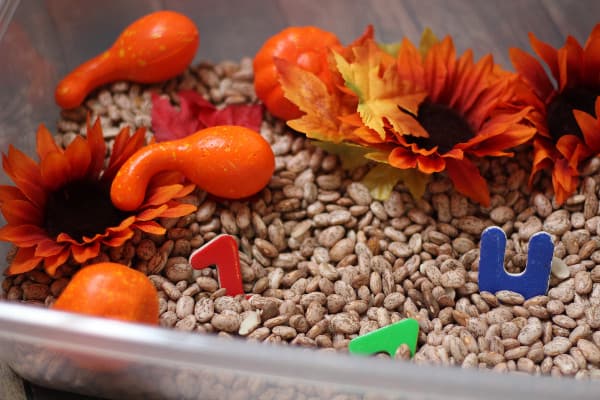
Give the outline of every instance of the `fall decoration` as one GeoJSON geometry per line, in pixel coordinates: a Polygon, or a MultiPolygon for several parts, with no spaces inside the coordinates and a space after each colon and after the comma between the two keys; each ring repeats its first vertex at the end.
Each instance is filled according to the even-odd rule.
{"type": "Polygon", "coordinates": [[[38,163],[11,145],[7,154],[2,155],[3,169],[17,186],[0,185],[0,209],[7,223],[0,231],[0,240],[11,242],[19,248],[7,271],[9,275],[22,273],[32,270],[42,263],[47,273],[51,275],[72,256],[77,263],[83,263],[98,255],[101,245],[116,247],[121,245],[133,235],[133,228],[156,234],[164,233],[165,229],[152,220],[161,217],[177,217],[185,215],[195,210],[195,206],[188,204],[180,204],[176,200],[192,192],[195,185],[182,185],[178,176],[164,176],[150,184],[145,201],[143,192],[140,206],[125,212],[114,207],[110,200],[109,191],[113,178],[125,160],[144,145],[145,129],[140,129],[130,136],[128,128],[123,128],[115,139],[108,165],[104,167],[106,148],[100,123],[97,119],[93,125],[87,124],[87,138],[78,135],[67,148],[63,149],[56,144],[50,132],[42,124],[37,131],[37,147],[38,163]]]}
{"type": "Polygon", "coordinates": [[[253,63],[254,71],[254,85],[257,96],[266,106],[269,112],[275,116],[284,120],[299,118],[302,114],[298,107],[285,98],[279,80],[279,75],[274,62],[276,58],[284,59],[315,75],[327,85],[331,84],[330,72],[327,63],[328,48],[341,46],[338,39],[334,34],[313,26],[304,26],[302,27],[288,27],[268,39],[254,57],[253,63]]]}
{"type": "Polygon", "coordinates": [[[534,158],[529,182],[542,170],[550,170],[557,204],[561,204],[576,191],[579,182],[580,168],[583,162],[600,153],[600,132],[594,119],[600,116],[598,102],[600,94],[600,23],[592,31],[583,48],[572,36],[568,37],[563,47],[557,50],[530,33],[529,38],[534,51],[548,66],[555,83],[548,77],[542,65],[533,56],[518,48],[510,48],[510,56],[514,66],[528,87],[519,94],[523,105],[535,108],[528,119],[538,132],[534,140],[534,158]]]}
{"type": "Polygon", "coordinates": [[[288,122],[289,126],[313,139],[335,143],[361,145],[366,158],[386,164],[375,168],[365,181],[377,197],[385,198],[399,179],[403,179],[413,194],[423,193],[425,176],[437,172],[446,171],[458,191],[484,205],[489,205],[489,193],[486,184],[472,159],[485,156],[513,156],[506,149],[525,143],[534,135],[535,129],[521,123],[531,109],[527,107],[517,110],[508,106],[516,86],[517,77],[502,70],[494,63],[491,54],[474,63],[471,49],[457,59],[451,37],[438,41],[430,31],[425,31],[419,50],[406,38],[398,46],[382,46],[374,41],[372,29],[368,31],[353,44],[339,52],[333,51],[332,74],[339,82],[332,91],[313,75],[280,58],[276,62],[285,95],[305,113],[302,117],[288,122]]]}
{"type": "Polygon", "coordinates": [[[86,266],[79,270],[71,279],[69,283],[54,303],[53,308],[57,310],[67,311],[94,316],[125,321],[157,325],[159,312],[157,291],[145,274],[121,264],[109,262],[103,262],[86,266]]]}
{"type": "Polygon", "coordinates": [[[199,33],[194,23],[187,16],[171,11],[159,11],[144,16],[127,27],[108,50],[81,65],[67,75],[58,85],[55,92],[55,100],[61,108],[73,108],[80,105],[89,92],[101,85],[118,80],[126,80],[144,83],[155,83],[172,78],[182,73],[194,58],[199,42],[199,33]]]}
{"type": "Polygon", "coordinates": [[[232,104],[219,109],[195,91],[185,90],[178,93],[180,104],[179,112],[172,106],[168,98],[152,94],[152,128],[156,141],[162,141],[180,139],[205,128],[220,125],[236,125],[259,131],[262,121],[263,113],[261,105],[257,104],[250,105],[232,104]]]}
{"type": "Polygon", "coordinates": [[[244,127],[223,125],[204,129],[182,139],[152,144],[140,149],[125,162],[114,179],[111,189],[111,198],[117,208],[127,211],[137,209],[143,201],[146,189],[151,178],[162,171],[173,170],[181,172],[192,182],[213,195],[231,199],[238,199],[255,194],[267,185],[273,173],[275,166],[274,154],[268,143],[259,133],[244,127]]]}

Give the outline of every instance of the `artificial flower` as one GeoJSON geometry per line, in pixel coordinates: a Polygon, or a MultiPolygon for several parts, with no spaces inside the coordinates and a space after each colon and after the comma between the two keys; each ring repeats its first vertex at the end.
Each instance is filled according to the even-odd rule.
{"type": "Polygon", "coordinates": [[[113,206],[110,197],[110,185],[119,168],[133,153],[145,144],[145,129],[140,129],[130,136],[128,128],[124,128],[115,139],[111,156],[105,168],[106,146],[98,119],[93,126],[87,125],[87,138],[79,136],[64,150],[56,144],[50,132],[42,124],[37,131],[37,147],[38,163],[11,145],[7,154],[2,155],[3,169],[17,186],[0,185],[0,209],[7,223],[0,231],[0,240],[12,242],[18,249],[6,273],[10,275],[27,272],[42,264],[48,275],[54,275],[57,269],[71,257],[78,263],[83,263],[99,254],[102,245],[113,247],[121,246],[132,236],[136,228],[148,233],[161,234],[166,230],[153,220],[160,217],[180,217],[194,211],[196,206],[175,201],[194,191],[194,186],[181,184],[179,175],[167,175],[157,178],[148,190],[144,204],[134,212],[123,212],[113,206]]]}
{"type": "Polygon", "coordinates": [[[528,119],[538,132],[534,139],[534,151],[533,164],[530,177],[530,184],[539,171],[550,170],[557,204],[561,204],[577,190],[581,165],[587,160],[600,152],[600,133],[591,122],[598,114],[597,100],[600,92],[600,23],[592,31],[583,48],[571,35],[567,38],[563,47],[557,49],[538,39],[530,33],[529,38],[534,51],[546,64],[551,72],[552,78],[547,75],[544,68],[536,58],[521,49],[514,48],[510,49],[510,57],[515,68],[522,78],[527,87],[519,93],[523,105],[534,107],[534,112],[530,113],[528,119]]]}
{"type": "MultiPolygon", "coordinates": [[[[334,55],[332,66],[341,82],[335,90],[329,90],[308,72],[300,70],[282,62],[278,63],[282,86],[287,97],[305,113],[300,119],[288,121],[288,125],[314,139],[336,143],[355,144],[371,149],[365,157],[401,170],[418,172],[425,176],[445,170],[458,191],[486,206],[490,201],[488,188],[473,159],[486,156],[513,156],[507,150],[531,140],[536,130],[522,122],[532,108],[526,106],[516,110],[509,104],[518,85],[517,76],[504,71],[494,63],[491,54],[474,63],[471,49],[457,59],[451,37],[438,42],[430,31],[425,31],[419,50],[406,38],[397,46],[380,46],[369,34],[334,55]]],[[[401,175],[389,172],[389,177],[397,182],[401,175]]],[[[386,175],[379,174],[378,182],[384,183],[381,177],[386,175]]],[[[415,182],[414,173],[409,181],[415,182]]]]}

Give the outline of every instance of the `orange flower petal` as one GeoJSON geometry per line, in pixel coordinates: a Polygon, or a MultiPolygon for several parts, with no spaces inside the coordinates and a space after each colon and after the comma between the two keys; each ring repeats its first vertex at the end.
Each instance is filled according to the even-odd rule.
{"type": "Polygon", "coordinates": [[[476,165],[466,158],[462,160],[448,159],[446,161],[446,170],[449,177],[452,181],[456,190],[473,200],[487,207],[490,203],[490,198],[487,183],[480,174],[476,165]]]}
{"type": "Polygon", "coordinates": [[[54,256],[58,254],[63,251],[66,247],[65,245],[61,245],[54,241],[48,238],[42,241],[36,246],[35,251],[35,255],[41,257],[45,257],[54,256]]]}
{"type": "Polygon", "coordinates": [[[137,228],[147,233],[158,235],[162,235],[166,232],[165,228],[161,226],[155,222],[151,221],[138,221],[133,225],[137,228]]]}
{"type": "Polygon", "coordinates": [[[9,147],[8,156],[2,156],[4,170],[25,196],[37,206],[41,208],[45,205],[46,195],[44,189],[40,186],[41,176],[37,165],[34,161],[11,145],[9,147]]]}
{"type": "Polygon", "coordinates": [[[564,73],[565,75],[561,75],[559,82],[559,90],[562,91],[566,88],[574,86],[582,82],[582,69],[583,49],[576,39],[572,36],[569,35],[566,40],[564,47],[558,50],[557,52],[560,74],[564,73]],[[566,65],[566,69],[564,72],[560,67],[563,62],[561,57],[565,58],[564,64],[566,65]]]}
{"type": "Polygon", "coordinates": [[[191,204],[186,204],[182,203],[175,206],[170,206],[167,210],[160,214],[160,217],[165,218],[176,218],[188,215],[196,211],[197,207],[191,204]]]}
{"type": "Polygon", "coordinates": [[[25,273],[30,271],[34,269],[38,266],[42,259],[34,255],[34,247],[23,247],[18,249],[16,254],[12,261],[11,265],[7,268],[6,273],[8,275],[13,275],[25,273]]]}
{"type": "Polygon", "coordinates": [[[150,208],[143,211],[138,214],[137,213],[136,219],[139,221],[147,221],[152,220],[158,217],[165,211],[168,209],[168,206],[164,204],[156,208],[150,208]]]}
{"type": "Polygon", "coordinates": [[[424,60],[425,84],[431,101],[435,103],[440,102],[440,97],[445,87],[449,73],[449,65],[453,65],[448,60],[454,61],[455,55],[454,45],[450,37],[446,37],[442,41],[435,44],[432,47],[427,53],[424,60]]]}
{"type": "Polygon", "coordinates": [[[552,74],[556,81],[560,80],[559,79],[558,58],[556,49],[546,43],[542,41],[537,39],[533,33],[529,33],[529,37],[532,47],[536,53],[546,64],[550,69],[552,74]]]}
{"type": "MultiPolygon", "coordinates": [[[[600,70],[600,24],[597,24],[590,35],[584,48],[584,53],[582,69],[582,79],[584,84],[589,85],[597,85],[599,80],[598,73],[600,70]]],[[[596,113],[596,117],[600,117],[600,114],[596,113]]]]}
{"type": "Polygon", "coordinates": [[[65,151],[65,157],[70,167],[70,179],[74,181],[82,178],[86,176],[92,160],[92,155],[87,141],[80,136],[77,136],[69,145],[65,151]]]}
{"type": "Polygon", "coordinates": [[[15,226],[11,225],[4,225],[0,230],[0,240],[11,242],[20,247],[29,247],[34,246],[48,237],[45,231],[37,225],[19,225],[15,226]]]}
{"type": "Polygon", "coordinates": [[[580,142],[580,140],[577,136],[573,135],[564,135],[556,142],[555,147],[565,159],[570,159],[575,152],[577,146],[580,142]]]}
{"type": "Polygon", "coordinates": [[[190,194],[195,190],[197,186],[194,184],[190,184],[186,185],[176,194],[174,198],[181,198],[186,196],[190,194]]]}
{"type": "Polygon", "coordinates": [[[154,206],[163,204],[172,199],[183,189],[183,185],[176,184],[174,185],[165,186],[157,187],[153,188],[149,191],[147,200],[144,202],[144,206],[154,206]]]}
{"type": "Polygon", "coordinates": [[[0,204],[7,201],[12,200],[27,200],[27,197],[22,193],[20,189],[14,186],[4,185],[0,185],[0,204]]]}
{"type": "Polygon", "coordinates": [[[32,203],[26,200],[10,200],[2,203],[0,206],[1,211],[6,221],[10,225],[20,225],[24,224],[29,225],[41,225],[43,221],[43,216],[41,210],[33,205],[32,203]]]}
{"type": "Polygon", "coordinates": [[[516,48],[511,48],[509,51],[510,58],[515,69],[526,81],[533,89],[539,98],[548,99],[554,90],[554,88],[550,80],[547,76],[541,64],[532,56],[523,50],[516,48]]]}
{"type": "Polygon", "coordinates": [[[70,252],[68,248],[55,256],[47,257],[44,260],[44,268],[48,275],[53,276],[55,275],[57,269],[61,266],[69,259],[70,252]]]}
{"type": "Polygon", "coordinates": [[[413,82],[419,88],[425,88],[424,75],[425,75],[421,56],[418,49],[406,38],[404,38],[401,43],[397,59],[398,60],[397,65],[398,74],[402,80],[413,82]]]}
{"type": "Polygon", "coordinates": [[[578,184],[578,177],[573,175],[573,170],[569,168],[566,160],[562,159],[555,162],[552,177],[553,185],[555,192],[555,196],[557,204],[560,205],[566,201],[570,195],[574,193],[578,184]]]}
{"type": "Polygon", "coordinates": [[[49,153],[41,162],[41,178],[43,185],[51,191],[53,191],[63,186],[69,181],[71,170],[68,159],[63,154],[59,153],[49,153]]]}
{"type": "Polygon", "coordinates": [[[445,159],[437,155],[425,157],[421,156],[417,157],[417,163],[418,169],[422,172],[427,174],[431,174],[435,172],[439,172],[443,171],[446,165],[445,159]]]}
{"type": "Polygon", "coordinates": [[[57,153],[62,154],[63,150],[56,143],[52,135],[48,129],[42,124],[38,127],[37,136],[36,149],[40,160],[44,159],[48,154],[53,153],[57,153]]]}
{"type": "Polygon", "coordinates": [[[182,184],[185,180],[185,176],[181,172],[177,171],[164,171],[159,173],[152,177],[148,186],[150,188],[160,186],[164,186],[176,184],[182,184]]]}
{"type": "Polygon", "coordinates": [[[115,144],[119,143],[117,150],[113,145],[113,152],[109,161],[109,166],[104,172],[102,179],[106,181],[108,180],[112,180],[123,163],[134,153],[144,145],[146,128],[140,128],[129,138],[129,128],[124,128],[119,134],[115,140],[115,144]]]}
{"type": "Polygon", "coordinates": [[[453,96],[449,104],[455,104],[454,109],[463,115],[470,109],[483,91],[489,86],[486,77],[488,77],[491,72],[494,65],[492,55],[487,55],[480,60],[473,68],[469,68],[463,75],[466,79],[458,85],[461,89],[455,88],[453,96]]]}
{"type": "Polygon", "coordinates": [[[72,246],[71,250],[74,260],[79,263],[82,263],[98,255],[100,250],[100,241],[96,241],[88,245],[76,246],[72,246]]]}
{"type": "Polygon", "coordinates": [[[113,247],[117,247],[122,245],[134,235],[133,229],[128,229],[111,235],[106,239],[101,242],[108,246],[113,247]]]}
{"type": "Polygon", "coordinates": [[[415,168],[417,165],[417,155],[401,147],[395,147],[390,153],[388,157],[388,161],[390,165],[396,168],[403,169],[415,168]]]}
{"type": "MultiPolygon", "coordinates": [[[[578,124],[583,134],[585,143],[592,151],[596,153],[600,152],[600,122],[592,116],[582,111],[574,109],[573,113],[578,124]]],[[[599,97],[595,104],[600,104],[600,97],[599,97]]]]}
{"type": "Polygon", "coordinates": [[[500,135],[496,135],[484,141],[473,149],[469,149],[469,153],[479,157],[490,156],[495,156],[495,157],[512,155],[512,152],[505,152],[504,149],[513,148],[530,140],[535,136],[536,130],[535,128],[523,125],[514,125],[500,135]]]}
{"type": "Polygon", "coordinates": [[[534,149],[533,154],[534,156],[532,164],[532,168],[530,174],[529,180],[529,184],[531,187],[536,174],[541,171],[552,167],[552,154],[551,143],[548,142],[550,141],[537,139],[538,140],[534,140],[533,149],[534,149]]]}
{"type": "Polygon", "coordinates": [[[103,168],[104,164],[104,160],[106,153],[106,146],[103,135],[99,118],[98,117],[92,127],[90,124],[89,117],[88,115],[87,124],[87,141],[91,155],[91,159],[88,172],[88,176],[92,179],[98,179],[103,168]]]}

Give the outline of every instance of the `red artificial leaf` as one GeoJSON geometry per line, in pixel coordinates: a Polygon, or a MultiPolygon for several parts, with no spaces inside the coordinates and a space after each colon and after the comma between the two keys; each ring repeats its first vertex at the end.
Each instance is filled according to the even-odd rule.
{"type": "Polygon", "coordinates": [[[202,127],[197,115],[205,110],[212,111],[216,108],[197,92],[193,91],[179,91],[180,105],[179,113],[170,103],[169,99],[160,97],[153,93],[152,96],[152,128],[157,141],[162,141],[178,139],[185,137],[195,132],[202,127]]]}
{"type": "Polygon", "coordinates": [[[250,105],[245,105],[233,104],[219,110],[215,110],[211,112],[201,112],[199,115],[200,122],[206,127],[221,125],[236,125],[246,127],[255,131],[260,131],[260,127],[262,123],[263,115],[263,111],[262,106],[258,104],[250,105]]]}
{"type": "Polygon", "coordinates": [[[179,92],[180,104],[179,111],[170,103],[169,99],[152,94],[152,111],[151,116],[154,135],[157,142],[180,139],[208,127],[220,125],[240,125],[258,131],[262,122],[263,110],[261,105],[231,105],[218,109],[201,95],[197,92],[189,90],[179,92]]]}

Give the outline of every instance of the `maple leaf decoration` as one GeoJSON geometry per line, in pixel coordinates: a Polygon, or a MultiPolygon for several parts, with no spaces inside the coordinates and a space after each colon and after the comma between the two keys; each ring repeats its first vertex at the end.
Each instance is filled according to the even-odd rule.
{"type": "Polygon", "coordinates": [[[223,108],[219,109],[196,91],[187,90],[178,92],[180,107],[179,111],[172,105],[168,98],[162,97],[156,94],[152,93],[152,105],[151,120],[155,138],[157,142],[180,139],[208,127],[222,125],[236,125],[246,127],[255,131],[259,131],[263,118],[263,108],[260,104],[246,105],[229,105],[223,108]]]}

